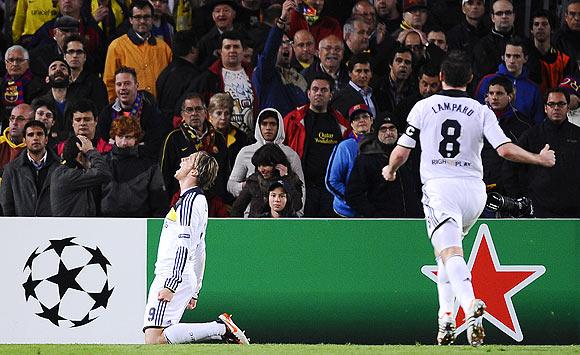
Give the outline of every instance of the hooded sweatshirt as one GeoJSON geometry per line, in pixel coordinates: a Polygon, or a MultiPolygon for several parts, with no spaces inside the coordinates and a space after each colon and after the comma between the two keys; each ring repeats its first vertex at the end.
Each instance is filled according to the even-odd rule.
{"type": "MultiPolygon", "coordinates": [[[[227,184],[227,189],[235,198],[239,195],[242,189],[243,185],[247,178],[255,172],[255,168],[251,161],[253,155],[260,147],[267,143],[262,134],[258,122],[254,131],[254,135],[256,143],[244,147],[239,151],[227,184]]],[[[259,122],[263,112],[268,111],[275,111],[278,123],[278,129],[277,134],[273,142],[279,146],[285,154],[288,159],[292,171],[296,173],[304,184],[304,175],[300,159],[297,153],[289,147],[283,144],[285,137],[283,120],[281,114],[276,110],[272,108],[267,108],[260,111],[258,120],[259,122]]],[[[305,196],[305,190],[303,185],[302,201],[304,206],[305,196]]],[[[301,215],[302,211],[298,214],[301,215]]]]}

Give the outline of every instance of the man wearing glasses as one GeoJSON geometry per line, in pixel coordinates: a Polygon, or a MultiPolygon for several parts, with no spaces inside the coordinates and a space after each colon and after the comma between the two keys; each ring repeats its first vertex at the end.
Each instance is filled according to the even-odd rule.
{"type": "Polygon", "coordinates": [[[580,59],[580,0],[570,0],[567,4],[564,18],[565,22],[561,30],[556,33],[554,39],[554,45],[561,50],[570,56],[574,62],[580,59]]]}
{"type": "Polygon", "coordinates": [[[27,102],[31,102],[34,98],[43,94],[45,90],[41,78],[33,75],[29,67],[29,53],[23,46],[16,45],[7,49],[5,56],[5,63],[7,72],[0,82],[0,92],[2,103],[4,110],[0,113],[1,117],[2,129],[8,128],[8,118],[12,109],[18,105],[27,102]]]}
{"type": "Polygon", "coordinates": [[[513,5],[509,0],[498,0],[493,3],[492,8],[491,19],[493,26],[491,33],[482,38],[473,48],[474,67],[474,77],[473,84],[477,84],[483,76],[495,72],[498,66],[501,62],[501,58],[505,49],[506,43],[514,34],[514,27],[515,17],[513,5]]]}
{"type": "Polygon", "coordinates": [[[555,88],[547,91],[544,109],[547,117],[541,124],[534,126],[522,134],[518,141],[518,145],[529,151],[537,151],[547,144],[557,149],[555,166],[551,170],[537,166],[518,164],[513,164],[508,189],[509,194],[515,196],[525,196],[531,199],[535,217],[542,218],[580,218],[580,187],[578,183],[580,176],[580,128],[569,122],[567,116],[569,109],[570,97],[568,91],[564,88],[555,88]]]}
{"type": "Polygon", "coordinates": [[[31,121],[34,117],[34,113],[30,105],[26,104],[20,104],[13,108],[9,120],[9,125],[0,137],[0,177],[2,176],[3,170],[5,165],[16,158],[18,155],[26,146],[23,142],[23,129],[27,122],[31,121]]]}
{"type": "Polygon", "coordinates": [[[207,195],[210,208],[209,212],[211,217],[225,217],[224,212],[217,208],[225,203],[232,204],[233,198],[227,191],[226,186],[230,171],[226,141],[223,135],[215,129],[208,119],[208,112],[199,94],[190,92],[185,94],[181,106],[181,123],[178,128],[170,132],[164,141],[161,159],[161,169],[168,195],[174,201],[175,197],[179,197],[179,183],[174,176],[182,159],[198,151],[204,151],[216,159],[219,167],[219,171],[214,186],[209,189],[207,195]]]}
{"type": "Polygon", "coordinates": [[[113,101],[115,97],[115,73],[119,67],[126,66],[135,68],[141,89],[150,92],[153,96],[157,96],[156,87],[156,79],[164,68],[171,62],[172,54],[170,47],[163,41],[159,40],[151,34],[153,23],[153,7],[148,1],[140,0],[135,0],[129,7],[131,27],[126,34],[112,41],[107,52],[103,77],[107,89],[109,101],[113,101]]]}
{"type": "Polygon", "coordinates": [[[70,96],[77,99],[84,98],[90,98],[95,104],[99,113],[108,103],[108,100],[106,88],[102,80],[94,73],[87,68],[92,68],[91,59],[95,58],[89,58],[86,48],[86,43],[83,38],[77,35],[72,35],[65,40],[63,47],[64,58],[71,70],[70,81],[68,91],[70,96]]]}

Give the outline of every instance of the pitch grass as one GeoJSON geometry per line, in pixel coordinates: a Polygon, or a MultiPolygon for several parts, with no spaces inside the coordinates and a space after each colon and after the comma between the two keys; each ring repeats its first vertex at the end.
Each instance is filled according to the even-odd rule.
{"type": "Polygon", "coordinates": [[[358,345],[330,345],[322,344],[314,345],[292,344],[254,344],[247,346],[212,344],[170,345],[149,346],[143,345],[47,345],[0,345],[0,354],[69,355],[107,354],[116,355],[134,355],[167,354],[176,355],[197,353],[202,354],[442,354],[467,352],[474,353],[492,353],[559,354],[580,354],[580,346],[518,346],[496,345],[485,345],[479,348],[474,348],[467,346],[450,346],[442,347],[422,345],[380,345],[376,346],[358,345]]]}

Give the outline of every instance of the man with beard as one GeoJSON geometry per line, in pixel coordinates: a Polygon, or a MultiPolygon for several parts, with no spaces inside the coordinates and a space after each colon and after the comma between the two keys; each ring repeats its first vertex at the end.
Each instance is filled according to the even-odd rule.
{"type": "Polygon", "coordinates": [[[5,216],[52,216],[50,201],[50,188],[51,174],[59,165],[59,160],[55,153],[46,147],[48,141],[47,130],[43,123],[32,119],[24,127],[24,142],[26,149],[13,161],[6,165],[0,186],[0,204],[5,216]]]}
{"type": "Polygon", "coordinates": [[[170,47],[163,41],[159,41],[151,34],[152,24],[153,8],[149,2],[142,0],[135,0],[130,7],[130,19],[131,27],[126,35],[124,35],[112,41],[107,52],[103,80],[107,88],[108,94],[108,98],[111,103],[115,98],[115,85],[116,73],[119,68],[125,66],[134,68],[138,78],[141,89],[146,90],[156,97],[156,82],[157,78],[163,69],[170,63],[172,55],[170,47]]]}
{"type": "MultiPolygon", "coordinates": [[[[303,76],[290,66],[293,55],[292,42],[287,35],[284,34],[284,25],[277,23],[271,30],[253,75],[252,81],[257,93],[260,106],[260,110],[267,108],[274,107],[284,116],[295,108],[304,104],[309,100],[305,94],[307,83],[303,76]]],[[[281,19],[287,19],[289,12],[295,5],[294,1],[290,0],[286,0],[283,5],[281,19]]]]}
{"type": "Polygon", "coordinates": [[[139,146],[140,154],[157,161],[163,138],[170,124],[169,122],[164,122],[162,116],[153,99],[149,93],[139,90],[140,84],[137,80],[137,74],[134,68],[126,67],[120,67],[115,74],[115,89],[116,97],[113,103],[105,107],[101,112],[99,116],[99,123],[97,127],[97,135],[108,141],[110,139],[109,134],[112,122],[113,121],[123,116],[131,116],[137,119],[140,124],[144,134],[142,142],[139,146]]]}
{"type": "Polygon", "coordinates": [[[71,131],[70,116],[69,108],[74,99],[71,99],[68,89],[70,82],[70,76],[71,70],[67,63],[64,60],[61,59],[51,62],[48,69],[48,74],[45,79],[50,89],[45,95],[41,96],[42,99],[52,103],[57,109],[57,115],[55,118],[55,125],[53,129],[57,134],[60,140],[66,139],[71,131]]]}
{"type": "Polygon", "coordinates": [[[29,53],[23,46],[16,45],[7,49],[4,58],[7,72],[0,83],[0,92],[3,109],[0,113],[2,126],[5,129],[8,125],[8,118],[12,109],[16,106],[26,102],[30,102],[35,98],[43,94],[45,90],[41,79],[33,74],[29,67],[29,53]]]}
{"type": "Polygon", "coordinates": [[[400,170],[396,180],[392,182],[385,181],[381,176],[382,169],[388,162],[390,154],[396,145],[398,137],[398,130],[391,117],[384,115],[377,118],[373,124],[373,133],[364,137],[359,144],[359,154],[354,163],[346,188],[346,202],[354,211],[357,216],[369,218],[417,218],[422,217],[420,200],[421,194],[417,160],[412,164],[406,166],[400,170]]]}
{"type": "Polygon", "coordinates": [[[182,121],[179,127],[168,134],[162,149],[161,168],[167,192],[170,198],[174,199],[179,196],[179,184],[174,175],[182,159],[198,151],[204,151],[216,159],[219,169],[214,186],[208,191],[209,213],[211,217],[227,217],[227,213],[224,205],[233,203],[233,197],[227,192],[226,185],[230,170],[229,165],[227,145],[224,136],[214,128],[208,120],[208,112],[199,94],[195,93],[186,93],[181,105],[181,113],[182,121]]]}
{"type": "Polygon", "coordinates": [[[9,127],[5,129],[3,133],[0,137],[0,177],[1,179],[4,166],[9,162],[15,159],[25,147],[23,140],[23,128],[27,122],[34,119],[34,113],[30,105],[26,104],[21,104],[13,108],[9,120],[9,127]]]}

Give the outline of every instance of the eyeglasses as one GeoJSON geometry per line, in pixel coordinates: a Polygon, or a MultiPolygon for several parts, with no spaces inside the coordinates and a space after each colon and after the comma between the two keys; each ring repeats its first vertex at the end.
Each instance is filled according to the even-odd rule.
{"type": "Polygon", "coordinates": [[[52,112],[48,111],[45,111],[37,110],[36,113],[37,116],[44,116],[44,117],[49,119],[53,118],[53,116],[52,112]]]}
{"type": "Polygon", "coordinates": [[[293,45],[293,41],[291,40],[283,40],[282,43],[282,45],[293,45]]]}
{"type": "Polygon", "coordinates": [[[9,58],[4,60],[6,61],[4,62],[11,64],[20,64],[28,60],[24,58],[9,58]]]}
{"type": "Polygon", "coordinates": [[[381,127],[379,128],[379,132],[383,133],[387,133],[389,131],[396,131],[396,127],[392,126],[389,126],[385,127],[381,127]]]}
{"type": "Polygon", "coordinates": [[[572,17],[570,18],[580,17],[580,12],[568,11],[567,14],[567,16],[572,17]]]}
{"type": "Polygon", "coordinates": [[[85,54],[85,51],[81,49],[76,50],[72,49],[70,49],[66,51],[66,54],[71,55],[80,55],[78,56],[85,54]]]}
{"type": "Polygon", "coordinates": [[[493,13],[496,16],[500,17],[505,16],[509,16],[513,15],[513,11],[511,10],[508,10],[504,11],[497,11],[493,13]]]}
{"type": "Polygon", "coordinates": [[[559,102],[547,102],[546,105],[551,108],[555,108],[556,106],[560,108],[563,108],[567,106],[568,105],[567,102],[561,101],[559,102]]]}
{"type": "Polygon", "coordinates": [[[203,106],[196,106],[194,107],[184,107],[182,110],[182,112],[187,112],[185,113],[191,114],[195,112],[196,113],[202,113],[205,109],[205,107],[203,106]]]}
{"type": "Polygon", "coordinates": [[[138,20],[136,21],[142,20],[146,21],[151,19],[152,17],[152,15],[135,15],[131,16],[133,19],[138,20]]]}

